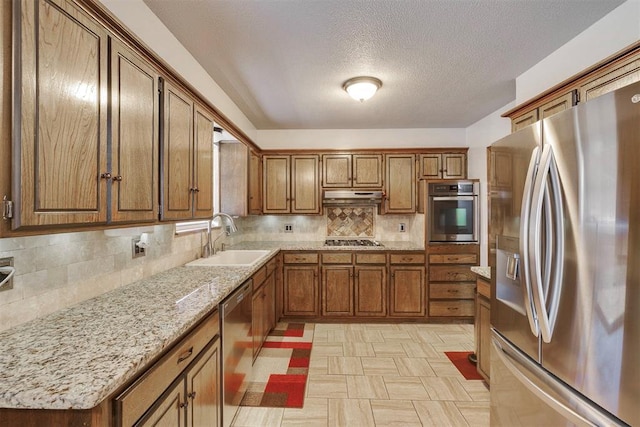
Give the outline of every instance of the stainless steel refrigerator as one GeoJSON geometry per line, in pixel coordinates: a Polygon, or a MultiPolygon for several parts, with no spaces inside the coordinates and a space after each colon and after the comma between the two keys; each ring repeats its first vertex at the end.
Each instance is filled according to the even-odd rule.
{"type": "Polygon", "coordinates": [[[491,426],[640,425],[640,83],[636,83],[549,117],[494,143],[490,148],[490,169],[503,179],[492,180],[490,187],[490,255],[495,263],[492,271],[491,426]]]}

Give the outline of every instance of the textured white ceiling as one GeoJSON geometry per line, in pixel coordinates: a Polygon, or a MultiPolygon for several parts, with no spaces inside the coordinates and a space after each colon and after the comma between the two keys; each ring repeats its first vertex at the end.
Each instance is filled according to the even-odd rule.
{"type": "Polygon", "coordinates": [[[143,0],[201,64],[258,129],[456,128],[467,126],[515,99],[515,78],[619,5],[621,0],[256,0],[143,0]],[[372,99],[361,104],[351,99],[341,88],[345,80],[360,75],[371,75],[383,80],[383,87],[372,99]]]}

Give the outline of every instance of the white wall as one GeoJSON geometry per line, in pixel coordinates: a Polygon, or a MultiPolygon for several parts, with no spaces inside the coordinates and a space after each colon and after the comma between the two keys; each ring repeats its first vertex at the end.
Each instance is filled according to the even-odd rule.
{"type": "Polygon", "coordinates": [[[567,43],[521,75],[516,80],[516,105],[524,102],[615,53],[640,40],[640,0],[628,0],[617,8],[567,43]]]}
{"type": "Polygon", "coordinates": [[[511,130],[510,120],[501,117],[500,115],[504,112],[515,106],[515,103],[511,103],[501,108],[470,126],[466,130],[466,140],[469,146],[468,157],[468,172],[469,178],[475,178],[480,179],[481,188],[480,192],[481,209],[480,213],[481,217],[480,265],[487,265],[488,261],[487,239],[488,235],[488,210],[487,202],[488,198],[487,185],[487,158],[486,153],[487,147],[497,140],[509,134],[511,130]]]}
{"type": "Polygon", "coordinates": [[[258,130],[256,143],[263,149],[352,149],[375,148],[385,149],[394,148],[443,147],[466,147],[465,129],[442,129],[432,128],[430,129],[314,129],[258,130]]]}
{"type": "Polygon", "coordinates": [[[204,69],[149,8],[140,0],[99,0],[102,4],[140,39],[180,75],[223,114],[252,139],[256,140],[256,128],[213,79],[206,73],[204,69]]]}

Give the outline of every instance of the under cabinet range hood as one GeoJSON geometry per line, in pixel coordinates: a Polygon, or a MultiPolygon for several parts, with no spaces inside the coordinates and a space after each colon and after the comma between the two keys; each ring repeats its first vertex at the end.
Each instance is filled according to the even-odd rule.
{"type": "Polygon", "coordinates": [[[376,205],[381,203],[384,194],[383,191],[341,190],[324,190],[323,205],[327,206],[362,205],[376,205]]]}

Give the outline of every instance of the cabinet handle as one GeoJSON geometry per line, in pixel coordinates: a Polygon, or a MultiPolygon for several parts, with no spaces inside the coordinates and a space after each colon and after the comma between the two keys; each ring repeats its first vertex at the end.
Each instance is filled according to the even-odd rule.
{"type": "Polygon", "coordinates": [[[117,181],[119,182],[123,180],[121,179],[123,179],[121,175],[119,175],[114,177],[113,176],[113,181],[117,181]]]}
{"type": "Polygon", "coordinates": [[[194,189],[194,193],[195,191],[196,193],[200,191],[198,187],[195,187],[194,189]]]}
{"type": "Polygon", "coordinates": [[[192,392],[187,394],[187,397],[193,399],[194,399],[196,395],[196,391],[194,391],[192,392]]]}
{"type": "Polygon", "coordinates": [[[177,362],[178,364],[190,358],[193,352],[193,347],[190,347],[189,349],[180,355],[177,362]]]}
{"type": "Polygon", "coordinates": [[[107,172],[108,173],[103,173],[99,176],[103,179],[107,179],[108,180],[112,178],[112,175],[111,174],[107,172]]]}
{"type": "Polygon", "coordinates": [[[456,311],[460,308],[456,307],[448,307],[448,310],[451,311],[456,311]]]}
{"type": "Polygon", "coordinates": [[[448,290],[448,293],[456,294],[460,291],[457,290],[448,290]]]}
{"type": "Polygon", "coordinates": [[[186,401],[184,402],[179,404],[179,407],[182,408],[187,408],[188,406],[188,401],[186,401]]]}

